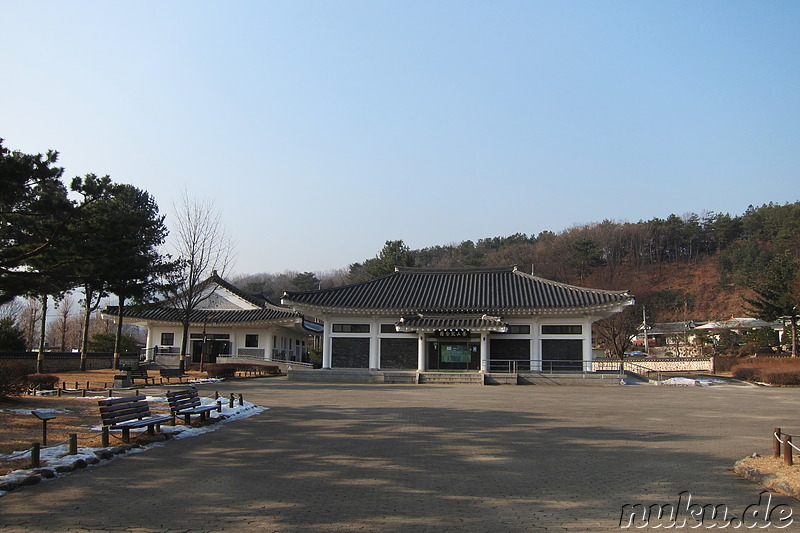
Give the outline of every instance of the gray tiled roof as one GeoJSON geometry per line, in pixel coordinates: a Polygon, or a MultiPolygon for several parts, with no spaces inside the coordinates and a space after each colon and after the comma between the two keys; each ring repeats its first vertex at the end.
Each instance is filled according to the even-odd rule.
{"type": "MultiPolygon", "coordinates": [[[[259,309],[243,310],[218,310],[198,309],[193,311],[190,316],[190,324],[201,324],[205,322],[209,324],[227,324],[290,320],[300,318],[299,314],[288,309],[284,310],[268,305],[259,309]]],[[[130,319],[138,319],[152,321],[179,323],[183,321],[183,310],[155,305],[137,306],[125,307],[124,316],[130,319]]],[[[119,309],[115,306],[110,306],[103,312],[107,315],[116,316],[119,309]]]]}
{"type": "Polygon", "coordinates": [[[376,311],[381,310],[405,312],[409,314],[431,312],[483,313],[548,310],[577,310],[589,308],[605,308],[632,303],[633,297],[625,291],[613,291],[583,288],[555,282],[523,273],[514,268],[436,270],[402,268],[391,274],[365,282],[336,288],[314,291],[284,293],[282,303],[301,309],[337,311],[350,310],[376,311]]]}

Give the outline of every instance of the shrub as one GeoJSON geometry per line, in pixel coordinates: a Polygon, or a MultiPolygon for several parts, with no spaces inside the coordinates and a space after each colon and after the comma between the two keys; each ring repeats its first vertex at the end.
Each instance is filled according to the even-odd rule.
{"type": "Polygon", "coordinates": [[[54,390],[59,381],[59,376],[48,374],[29,374],[27,378],[29,386],[34,387],[38,390],[54,390]]]}
{"type": "Polygon", "coordinates": [[[761,381],[774,385],[800,385],[800,368],[795,369],[783,368],[764,368],[761,374],[762,378],[761,381]]]}
{"type": "Polygon", "coordinates": [[[208,363],[204,368],[209,378],[230,378],[234,377],[237,370],[237,365],[230,363],[208,363]]]}
{"type": "Polygon", "coordinates": [[[21,395],[26,391],[28,383],[27,380],[27,373],[24,367],[18,363],[8,362],[0,362],[0,398],[5,397],[12,397],[21,395]]]}
{"type": "Polygon", "coordinates": [[[714,358],[714,367],[716,372],[729,372],[735,367],[743,362],[743,359],[738,357],[724,356],[718,356],[714,358]]]}
{"type": "Polygon", "coordinates": [[[732,376],[737,379],[745,381],[760,381],[761,368],[751,365],[741,365],[735,367],[732,372],[732,376]]]}
{"type": "Polygon", "coordinates": [[[777,385],[800,385],[800,360],[781,357],[760,357],[756,358],[749,358],[745,362],[734,367],[732,372],[733,378],[754,382],[762,382],[777,385]]]}
{"type": "Polygon", "coordinates": [[[205,370],[209,378],[230,378],[235,377],[236,372],[263,372],[269,374],[281,375],[280,367],[273,365],[265,365],[238,363],[210,363],[205,365],[205,370]]]}

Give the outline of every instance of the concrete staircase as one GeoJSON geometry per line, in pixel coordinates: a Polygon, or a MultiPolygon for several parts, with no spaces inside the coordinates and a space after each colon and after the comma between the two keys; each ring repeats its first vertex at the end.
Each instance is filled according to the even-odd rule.
{"type": "Polygon", "coordinates": [[[419,375],[419,384],[474,384],[481,385],[484,383],[482,374],[475,372],[421,372],[419,375]]]}

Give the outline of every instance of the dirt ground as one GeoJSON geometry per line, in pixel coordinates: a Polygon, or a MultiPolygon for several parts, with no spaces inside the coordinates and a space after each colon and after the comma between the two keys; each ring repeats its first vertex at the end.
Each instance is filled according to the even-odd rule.
{"type": "MultiPolygon", "coordinates": [[[[53,373],[61,379],[57,387],[62,389],[61,396],[24,395],[18,398],[0,399],[0,455],[9,455],[29,449],[34,442],[42,442],[43,432],[43,422],[30,413],[34,410],[50,410],[56,417],[47,422],[47,445],[53,445],[67,440],[70,434],[77,434],[80,447],[100,447],[101,441],[97,427],[101,425],[97,401],[108,396],[107,387],[113,385],[116,370],[107,369],[82,372],[53,373]]],[[[12,459],[0,457],[0,476],[21,468],[27,468],[30,456],[24,453],[20,458],[12,459]]],[[[204,373],[189,371],[183,381],[205,377],[204,373]]],[[[154,413],[169,412],[155,405],[150,405],[154,413]]],[[[177,382],[177,378],[170,378],[173,383],[177,382]]],[[[112,435],[112,443],[118,443],[112,435]]]]}

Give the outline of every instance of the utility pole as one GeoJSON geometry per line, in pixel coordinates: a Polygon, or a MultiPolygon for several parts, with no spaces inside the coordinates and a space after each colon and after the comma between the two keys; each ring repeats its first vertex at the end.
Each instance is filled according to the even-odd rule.
{"type": "Polygon", "coordinates": [[[646,313],[646,309],[643,305],[642,309],[643,317],[643,326],[644,342],[645,352],[649,357],[649,347],[647,331],[648,327],[647,328],[646,313]]]}

